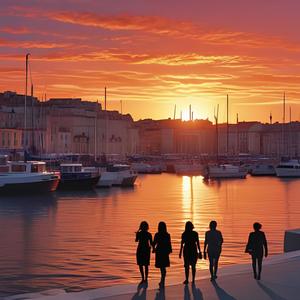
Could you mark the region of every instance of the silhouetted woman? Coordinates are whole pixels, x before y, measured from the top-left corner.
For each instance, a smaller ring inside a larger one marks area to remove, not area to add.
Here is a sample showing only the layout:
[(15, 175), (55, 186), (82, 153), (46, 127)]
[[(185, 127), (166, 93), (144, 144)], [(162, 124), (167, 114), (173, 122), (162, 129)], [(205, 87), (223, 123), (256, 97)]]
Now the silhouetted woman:
[(218, 262), (222, 249), (223, 240), (222, 233), (218, 230), (216, 229), (217, 225), (217, 221), (211, 221), (209, 225), (210, 229), (210, 230), (206, 232), (205, 236), (204, 251), (204, 257), (206, 260), (206, 249), (208, 254), (209, 262), (209, 267), (212, 281), (216, 279), (217, 279)]
[(163, 288), (165, 284), (166, 271), (166, 267), (170, 266), (169, 254), (172, 253), (171, 239), (170, 235), (167, 231), (167, 227), (165, 222), (160, 222), (158, 225), (158, 232), (155, 234), (153, 244), (153, 252), (155, 252), (155, 266), (156, 268), (160, 268), (161, 274), (161, 280), (159, 284), (160, 288)]
[(183, 251), (184, 260), (185, 274), (185, 279), (184, 284), (188, 284), (189, 274), (189, 268), (191, 265), (192, 271), (192, 283), (196, 282), (195, 281), (196, 269), (196, 265), (198, 257), (201, 259), (202, 257), (200, 246), (199, 237), (197, 232), (193, 230), (195, 226), (189, 220), (185, 225), (185, 230), (182, 234), (181, 241), (181, 246), (179, 256), (180, 259), (182, 255), (182, 249)]
[[(245, 252), (249, 253), (252, 257), (252, 262), (254, 277), (255, 279), (260, 280), (261, 276), (262, 266), (263, 256), (267, 257), (268, 256), (268, 252), (267, 241), (264, 232), (260, 231), (260, 230), (262, 226), (261, 224), (257, 222), (253, 224), (254, 232), (251, 232), (249, 235), (248, 241)], [(258, 275), (257, 272), (256, 265), (258, 265)]]
[(141, 283), (147, 283), (148, 278), (148, 274), (150, 262), (150, 257), (152, 242), (152, 237), (151, 233), (148, 232), (149, 228), (148, 222), (144, 221), (140, 224), (139, 230), (136, 233), (136, 237), (135, 241), (139, 243), (138, 244), (136, 254), (137, 264), (138, 264), (142, 279)]

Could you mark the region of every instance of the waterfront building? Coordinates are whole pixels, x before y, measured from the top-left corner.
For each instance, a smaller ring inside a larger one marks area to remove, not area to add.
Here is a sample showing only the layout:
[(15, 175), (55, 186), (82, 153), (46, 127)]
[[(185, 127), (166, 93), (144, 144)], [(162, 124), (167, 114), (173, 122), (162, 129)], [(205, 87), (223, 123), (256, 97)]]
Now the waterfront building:
[(112, 154), (123, 156), (130, 154), (136, 154), (138, 142), (138, 135), (132, 118), (129, 114), (123, 115), (115, 111), (103, 111), (101, 105), (96, 102), (84, 101), (79, 98), (54, 98), (47, 101), (40, 101), (34, 97), (27, 97), (26, 121), (26, 130), (25, 125), (24, 95), (20, 95), (14, 92), (5, 92), (0, 94), (0, 115), (2, 128), (14, 128), (22, 131), (22, 147), (32, 153), (55, 154), (67, 153), (86, 154), (98, 156), (104, 154)]
[(211, 122), (207, 120), (203, 120), (185, 121), (168, 119), (162, 120), (157, 120), (148, 119), (144, 120), (136, 121), (136, 125), (139, 130), (139, 145), (138, 152), (141, 154), (153, 155), (168, 154), (193, 154), (195, 155), (212, 153), (213, 149), (213, 142), (214, 138), (213, 133), (213, 127)]

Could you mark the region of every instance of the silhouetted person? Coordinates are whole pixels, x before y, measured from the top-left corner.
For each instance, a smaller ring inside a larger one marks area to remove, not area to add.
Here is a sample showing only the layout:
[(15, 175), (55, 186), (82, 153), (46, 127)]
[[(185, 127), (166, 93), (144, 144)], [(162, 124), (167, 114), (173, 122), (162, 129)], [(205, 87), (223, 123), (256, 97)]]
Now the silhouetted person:
[(180, 249), (179, 258), (181, 258), (182, 254), (182, 249), (183, 251), (184, 260), (185, 274), (185, 279), (184, 284), (188, 284), (189, 274), (189, 268), (191, 265), (192, 271), (192, 283), (196, 282), (195, 281), (196, 269), (196, 265), (198, 257), (202, 260), (202, 256), (200, 246), (199, 237), (197, 232), (193, 230), (195, 226), (189, 220), (185, 225), (185, 230), (182, 234), (181, 241), (181, 245)]
[(210, 230), (206, 232), (205, 236), (204, 251), (204, 257), (206, 260), (206, 248), (209, 260), (209, 267), (212, 281), (216, 279), (217, 279), (218, 262), (222, 249), (223, 240), (222, 233), (218, 230), (216, 229), (217, 225), (217, 221), (211, 221), (209, 225), (210, 229)]
[(147, 284), (150, 261), (150, 257), (152, 242), (152, 237), (151, 233), (148, 232), (149, 228), (148, 222), (144, 221), (140, 224), (139, 230), (136, 233), (136, 237), (135, 241), (139, 243), (138, 244), (136, 254), (137, 264), (138, 264), (142, 279), (141, 284), (146, 282)]
[[(262, 266), (263, 256), (267, 257), (268, 256), (268, 252), (267, 241), (264, 232), (260, 231), (260, 230), (262, 226), (261, 224), (257, 222), (253, 224), (254, 232), (251, 232), (249, 235), (248, 241), (245, 252), (249, 253), (252, 257), (252, 264), (254, 276), (255, 279), (260, 280), (261, 276)], [(258, 265), (258, 275), (257, 272), (256, 265)]]
[(161, 274), (161, 280), (159, 284), (159, 288), (164, 288), (165, 283), (166, 271), (166, 267), (170, 266), (169, 254), (172, 253), (171, 239), (170, 235), (167, 231), (167, 227), (165, 222), (160, 222), (158, 225), (158, 232), (155, 234), (153, 244), (153, 251), (156, 255), (155, 256), (155, 266), (156, 268), (160, 268)]

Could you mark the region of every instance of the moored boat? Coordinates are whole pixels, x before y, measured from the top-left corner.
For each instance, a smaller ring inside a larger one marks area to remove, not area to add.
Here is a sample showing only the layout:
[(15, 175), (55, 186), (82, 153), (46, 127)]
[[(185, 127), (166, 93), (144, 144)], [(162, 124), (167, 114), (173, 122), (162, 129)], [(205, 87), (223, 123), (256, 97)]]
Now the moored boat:
[(299, 160), (294, 159), (286, 162), (282, 162), (277, 165), (275, 169), (277, 177), (300, 177), (300, 164)]
[(98, 181), (99, 181), (100, 176), (98, 172), (92, 170), (84, 169), (82, 165), (83, 164), (75, 163), (68, 163), (60, 165), (61, 179), (59, 184), (59, 188), (66, 189), (90, 189), (96, 186)]
[(1, 193), (11, 193), (15, 194), (34, 193), (38, 193), (51, 192), (56, 190), (59, 182), (60, 178), (59, 174), (54, 172), (47, 172), (45, 162), (35, 161), (29, 161), (25, 162), (21, 161), (8, 161), (0, 166), (0, 189)]
[(162, 172), (162, 168), (160, 165), (156, 164), (154, 165), (141, 162), (142, 163), (133, 163), (131, 164), (132, 170), (133, 170), (140, 174), (161, 174)]
[(253, 176), (275, 176), (276, 174), (275, 168), (274, 165), (270, 164), (265, 164), (257, 163), (259, 164), (254, 164), (251, 168), (251, 169), (249, 173)]
[(101, 176), (97, 184), (97, 187), (108, 187), (115, 186), (130, 187), (134, 186), (134, 184), (137, 178), (137, 173), (131, 169), (132, 168), (128, 165), (120, 164), (116, 164), (112, 165), (109, 165), (104, 168), (102, 168), (101, 172)]
[(209, 165), (207, 168), (207, 172), (206, 176), (211, 179), (216, 178), (238, 178), (242, 179), (246, 178), (247, 172), (247, 170), (244, 170), (242, 167), (229, 164), (222, 164), (220, 165)]

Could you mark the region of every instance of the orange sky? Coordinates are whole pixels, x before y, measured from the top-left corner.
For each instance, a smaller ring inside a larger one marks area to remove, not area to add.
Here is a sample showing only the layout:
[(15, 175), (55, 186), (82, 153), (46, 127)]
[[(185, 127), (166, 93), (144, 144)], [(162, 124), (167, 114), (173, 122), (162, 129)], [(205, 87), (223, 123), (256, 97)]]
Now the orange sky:
[(293, 0), (252, 1), (234, 0), (223, 1), (179, 0), (150, 1), (144, 0), (64, 0), (25, 1), (17, 0), (1, 0), (0, 23), (0, 91), (11, 90), (24, 94), (24, 60), (26, 52), (30, 52), (31, 70), (36, 96), (47, 93), (47, 97), (80, 97), (87, 100), (103, 100), (104, 86), (108, 87), (108, 109), (120, 109), (120, 100), (123, 100), (123, 112), (132, 114), (135, 119), (151, 117), (156, 118), (173, 117), (173, 105), (177, 104), (177, 117), (182, 110), (184, 116), (188, 117), (188, 105), (192, 104), (195, 118), (208, 118), (212, 120), (214, 108), (220, 103), (220, 121), (225, 119), (226, 94), (229, 94), (231, 122), (235, 121), (237, 112), (240, 120), (255, 120), (268, 121), (269, 113), (273, 112), (273, 120), (283, 120), (281, 114), (283, 91), (287, 96), (287, 105), (292, 107), (292, 120), (300, 120), (300, 20), (298, 14), (300, 7), (299, 1)]

